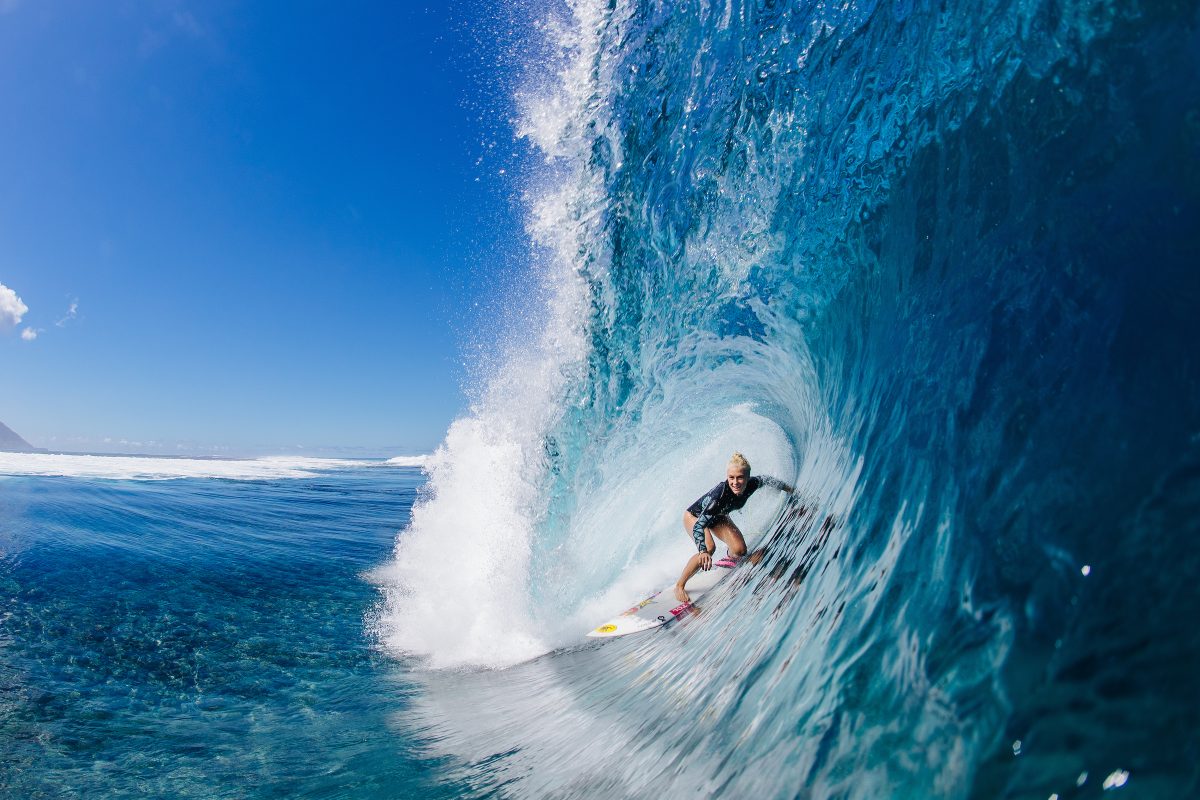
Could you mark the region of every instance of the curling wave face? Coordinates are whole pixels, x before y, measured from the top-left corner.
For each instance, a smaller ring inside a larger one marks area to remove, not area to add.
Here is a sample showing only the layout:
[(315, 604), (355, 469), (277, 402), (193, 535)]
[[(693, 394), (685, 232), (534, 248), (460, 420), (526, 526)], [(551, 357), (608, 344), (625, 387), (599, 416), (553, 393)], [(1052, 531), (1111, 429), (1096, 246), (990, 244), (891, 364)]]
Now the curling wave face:
[[(514, 795), (668, 792), (679, 780), (740, 796), (891, 797), (1047, 796), (1127, 771), (1153, 797), (1199, 788), (1179, 767), (1197, 741), (1171, 731), (1196, 730), (1198, 637), (1178, 623), (1200, 609), (1188, 536), (1197, 531), (1200, 381), (1191, 343), (1198, 341), (1198, 157), (1195, 2), (1146, 12), (1122, 3), (1009, 3), (681, 4), (576, 2), (546, 29), (561, 39), (551, 78), (523, 93), (524, 131), (548, 156), (530, 212), (530, 233), (543, 249), (544, 305), (533, 314), (537, 343), (514, 351), (469, 417), (456, 422), (429, 464), (430, 489), (384, 570), (379, 635), (393, 649), (434, 666), (509, 666), (564, 646), (643, 587), (674, 574), (689, 550), (677, 516), (716, 477), (733, 448), (799, 488), (795, 497), (751, 510), (765, 555), (721, 605), (672, 635), (558, 655), (490, 678), (431, 679), (424, 724), (440, 730), (442, 747), (468, 765), (493, 757), (512, 767)], [(443, 679), (495, 714), (469, 718), (444, 698)], [(609, 769), (588, 766), (579, 741), (604, 752)], [(1161, 615), (1138, 586), (1148, 586), (1175, 611)], [(509, 724), (527, 714), (538, 735)]]

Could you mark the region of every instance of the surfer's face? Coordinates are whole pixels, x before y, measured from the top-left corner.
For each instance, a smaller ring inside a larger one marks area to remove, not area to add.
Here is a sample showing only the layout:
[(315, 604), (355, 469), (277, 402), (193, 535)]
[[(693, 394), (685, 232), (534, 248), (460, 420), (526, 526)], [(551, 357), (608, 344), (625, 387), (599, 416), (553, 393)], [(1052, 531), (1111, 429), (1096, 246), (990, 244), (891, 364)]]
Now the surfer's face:
[(727, 472), (727, 483), (735, 495), (741, 495), (745, 490), (748, 478), (748, 472), (746, 471), (730, 468)]

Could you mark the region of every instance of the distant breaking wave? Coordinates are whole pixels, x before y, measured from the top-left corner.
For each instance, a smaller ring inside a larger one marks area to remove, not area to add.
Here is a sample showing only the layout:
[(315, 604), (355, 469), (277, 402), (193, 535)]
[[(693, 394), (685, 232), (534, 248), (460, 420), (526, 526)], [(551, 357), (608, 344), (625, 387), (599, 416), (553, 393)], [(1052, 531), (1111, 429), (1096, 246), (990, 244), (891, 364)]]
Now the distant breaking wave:
[(392, 466), (409, 467), (424, 467), (428, 461), (429, 455), (416, 455), (414, 456), (397, 456), (388, 459), (385, 463)]
[(0, 453), (0, 475), (18, 476), (23, 475), (56, 476), (116, 480), (167, 480), (187, 478), (217, 478), (233, 480), (260, 480), (313, 477), (323, 470), (361, 468), (372, 463), (366, 461), (284, 456), (242, 460), (234, 459), (212, 459), (37, 453)]

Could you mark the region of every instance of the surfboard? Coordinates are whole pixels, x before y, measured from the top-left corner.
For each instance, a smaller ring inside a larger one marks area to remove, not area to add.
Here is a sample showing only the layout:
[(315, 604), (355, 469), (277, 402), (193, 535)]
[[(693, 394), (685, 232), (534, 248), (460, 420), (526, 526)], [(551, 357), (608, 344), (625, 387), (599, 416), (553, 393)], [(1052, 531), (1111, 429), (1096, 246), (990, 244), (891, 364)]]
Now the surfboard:
[(609, 638), (623, 636), (661, 627), (694, 611), (699, 601), (731, 573), (740, 561), (727, 557), (720, 560), (714, 560), (711, 570), (698, 572), (689, 580), (686, 589), (692, 601), (681, 604), (674, 596), (674, 582), (602, 624), (586, 635), (593, 638)]

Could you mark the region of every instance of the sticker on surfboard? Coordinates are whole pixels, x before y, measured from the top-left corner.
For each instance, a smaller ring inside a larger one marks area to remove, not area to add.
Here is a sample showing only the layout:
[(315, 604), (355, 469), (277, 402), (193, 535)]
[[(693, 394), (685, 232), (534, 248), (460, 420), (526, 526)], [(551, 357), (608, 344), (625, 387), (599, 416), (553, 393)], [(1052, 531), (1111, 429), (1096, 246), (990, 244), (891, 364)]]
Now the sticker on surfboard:
[(689, 581), (686, 588), (692, 602), (681, 603), (674, 597), (674, 583), (646, 598), (589, 632), (586, 636), (594, 638), (610, 638), (632, 634), (660, 627), (685, 615), (694, 609), (696, 602), (729, 575), (739, 562), (727, 557), (713, 562), (711, 570), (697, 572)]

